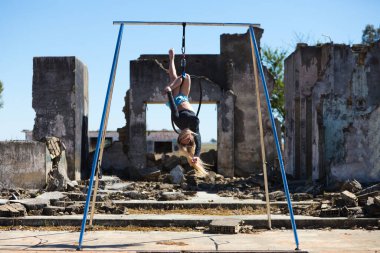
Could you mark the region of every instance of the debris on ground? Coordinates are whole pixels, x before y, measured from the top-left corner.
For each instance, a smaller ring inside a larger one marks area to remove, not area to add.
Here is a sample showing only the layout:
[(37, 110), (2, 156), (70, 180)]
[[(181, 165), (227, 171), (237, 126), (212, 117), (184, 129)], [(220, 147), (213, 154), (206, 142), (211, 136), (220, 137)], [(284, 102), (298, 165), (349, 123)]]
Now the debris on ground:
[(44, 141), (49, 152), (52, 163), (52, 167), (48, 174), (47, 184), (46, 189), (48, 191), (65, 191), (68, 187), (71, 189), (75, 187), (74, 183), (71, 183), (67, 175), (67, 166), (65, 152), (65, 146), (63, 142), (59, 138), (55, 137), (46, 137), (42, 139), (43, 143)]
[(234, 219), (230, 218), (232, 219), (222, 219), (214, 220), (210, 223), (209, 228), (209, 232), (215, 234), (236, 234), (238, 233), (240, 229), (240, 225), (242, 222), (242, 221), (238, 219)]
[[(185, 158), (175, 156), (163, 155), (158, 158), (154, 154), (146, 156), (151, 167), (141, 171), (142, 181), (133, 181), (123, 180), (115, 176), (104, 176), (99, 181), (99, 187), (96, 199), (96, 213), (109, 214), (141, 214), (145, 212), (150, 214), (159, 213), (176, 213), (190, 214), (194, 212), (207, 215), (220, 214), (231, 215), (264, 214), (265, 210), (248, 206), (239, 211), (233, 210), (202, 209), (175, 210), (155, 209), (149, 210), (139, 207), (135, 209), (127, 208), (121, 203), (129, 201), (156, 201), (165, 202), (191, 200), (200, 191), (205, 191), (216, 194), (220, 197), (227, 197), (239, 200), (249, 199), (261, 202), (266, 200), (263, 178), (263, 174), (253, 174), (247, 177), (238, 177), (226, 178), (210, 170), (208, 177), (197, 177)], [(83, 214), (89, 180), (75, 181), (68, 180), (66, 175), (59, 170), (59, 159), (64, 150), (64, 146), (57, 137), (44, 138), (53, 161), (53, 169), (49, 174), (49, 181), (45, 189), (0, 189), (0, 217), (17, 217), (39, 215), (55, 216), (64, 215)], [(337, 184), (333, 187), (308, 181), (289, 180), (290, 198), (297, 204), (293, 206), (294, 214), (299, 215), (326, 217), (347, 217), (351, 218), (372, 217), (380, 217), (380, 183), (369, 185), (363, 185), (354, 179)], [(286, 199), (280, 174), (272, 170), (268, 179), (269, 193), (269, 200), (272, 204), (271, 210), (273, 214), (288, 214), (289, 210), (286, 205), (274, 207), (273, 203), (284, 203)], [(216, 157), (210, 157), (210, 162)], [(244, 231), (250, 231), (247, 226)]]

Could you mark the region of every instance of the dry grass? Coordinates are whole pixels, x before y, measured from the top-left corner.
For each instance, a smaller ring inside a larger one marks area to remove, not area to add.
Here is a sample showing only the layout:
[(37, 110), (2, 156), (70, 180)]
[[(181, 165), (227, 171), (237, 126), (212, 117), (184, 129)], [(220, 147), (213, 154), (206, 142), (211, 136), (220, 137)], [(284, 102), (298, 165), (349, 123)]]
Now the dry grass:
[[(152, 231), (181, 232), (185, 232), (194, 231), (194, 228), (184, 227), (145, 227), (133, 226), (128, 226), (122, 227), (100, 226), (94, 226), (91, 228), (87, 226), (86, 231), (136, 231), (147, 232)], [(80, 226), (76, 227), (77, 226), (45, 226), (41, 227), (23, 226), (0, 226), (0, 231), (59, 231), (80, 232)]]
[(212, 149), (217, 150), (217, 143), (202, 143), (201, 150), (201, 152), (207, 152)]
[[(217, 150), (217, 144), (215, 143), (202, 143), (201, 149), (201, 153), (210, 151), (212, 149)], [(167, 153), (166, 154), (166, 155), (171, 156), (175, 156), (180, 157), (181, 155), (179, 151), (173, 151), (175, 152)], [(159, 154), (155, 153), (155, 159), (157, 160), (161, 159), (163, 154)]]
[(222, 208), (204, 209), (200, 208), (184, 209), (171, 210), (157, 209), (128, 209), (128, 213), (131, 214), (160, 214), (158, 215), (167, 214), (175, 214), (198, 215), (220, 215), (224, 216), (241, 215), (252, 215), (265, 214), (266, 210), (263, 208), (258, 209), (254, 209), (250, 207), (244, 207), (246, 208), (236, 209), (228, 209)]

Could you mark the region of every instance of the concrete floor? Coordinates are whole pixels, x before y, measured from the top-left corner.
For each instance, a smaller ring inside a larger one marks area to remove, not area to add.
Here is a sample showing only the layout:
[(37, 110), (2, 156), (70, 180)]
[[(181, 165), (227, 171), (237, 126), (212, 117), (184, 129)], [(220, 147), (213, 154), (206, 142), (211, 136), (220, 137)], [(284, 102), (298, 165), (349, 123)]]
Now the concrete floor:
[[(220, 250), (240, 251), (247, 250), (250, 252), (257, 252), (257, 250), (270, 250), (289, 251), (294, 250), (295, 246), (293, 234), (292, 230), (275, 230), (271, 231), (261, 231), (254, 234), (219, 235), (211, 234), (206, 234), (199, 232), (157, 232), (159, 231), (145, 232), (107, 231), (90, 231), (85, 233), (82, 251), (100, 251), (115, 252), (126, 251), (130, 252), (143, 251), (160, 251), (207, 250), (211, 251)], [(380, 252), (380, 230), (298, 230), (298, 234), (301, 250), (309, 252)], [(16, 230), (12, 231), (0, 231), (0, 252), (17, 252), (26, 251), (31, 252), (72, 251), (76, 250), (80, 232), (51, 231), (23, 231)]]

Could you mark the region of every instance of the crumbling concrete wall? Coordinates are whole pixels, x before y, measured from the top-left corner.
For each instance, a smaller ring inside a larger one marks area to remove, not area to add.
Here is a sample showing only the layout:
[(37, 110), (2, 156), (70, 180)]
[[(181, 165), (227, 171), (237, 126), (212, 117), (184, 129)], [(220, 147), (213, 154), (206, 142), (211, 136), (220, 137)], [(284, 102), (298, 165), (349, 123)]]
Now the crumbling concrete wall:
[(112, 173), (112, 175), (125, 175), (125, 171), (126, 171), (129, 163), (130, 163), (128, 159), (126, 154), (123, 151), (123, 145), (120, 141), (116, 141), (111, 144), (111, 146), (105, 148), (103, 152), (102, 162), (101, 166), (103, 171)]
[(379, 65), (380, 53), (380, 43), (370, 46), (352, 46), (328, 44), (320, 46), (313, 46), (301, 45), (285, 60), (286, 110), (286, 148), (285, 158), (287, 171), (299, 178), (320, 179), (324, 178), (334, 180), (356, 179), (363, 182), (380, 181), (380, 175), (380, 138), (379, 125), (380, 85), (380, 69)]
[(16, 188), (18, 187), (30, 189), (42, 189), (46, 184), (48, 163), (51, 165), (49, 154), (47, 151), (45, 143), (33, 141), (4, 141), (0, 143), (0, 188)]
[[(247, 176), (252, 173), (262, 171), (262, 164), (260, 146), (259, 124), (258, 117), (256, 97), (252, 55), (250, 43), (250, 36), (247, 32), (246, 34), (225, 34), (221, 36), (221, 57), (225, 67), (227, 85), (228, 89), (232, 90), (236, 99), (234, 107), (234, 164), (236, 176)], [(262, 117), (267, 161), (273, 164), (277, 155), (270, 121), (261, 79), (259, 77), (259, 85)], [(268, 75), (265, 71), (268, 90), (272, 92), (273, 86), (273, 78)], [(262, 29), (255, 29), (255, 36), (259, 47), (263, 31)], [(218, 124), (218, 128), (224, 126)]]
[[(249, 34), (221, 35), (221, 55), (187, 55), (187, 72), (200, 78), (192, 78), (191, 100), (199, 101), (199, 83), (202, 83), (203, 97), (203, 103), (217, 103), (218, 172), (226, 176), (245, 176), (261, 170), (260, 141), (252, 62), (252, 55), (250, 47)], [(160, 93), (169, 82), (169, 78), (167, 73), (168, 63), (168, 55), (142, 55), (137, 61), (131, 61), (130, 68), (131, 78), (130, 87), (125, 98), (126, 104), (124, 108), (127, 124), (125, 128), (118, 130), (133, 168), (139, 170), (145, 168), (146, 164), (146, 103), (165, 103), (168, 99)], [(261, 93), (265, 139), (268, 161), (273, 161), (276, 154), (271, 127), (265, 102), (265, 97), (260, 87)], [(258, 28), (254, 31), (259, 42), (263, 30)], [(268, 88), (272, 91), (273, 83), (272, 79), (268, 84)], [(176, 66), (180, 66), (180, 57), (176, 57)]]
[(81, 168), (85, 170), (85, 164), (88, 154), (88, 76), (87, 67), (79, 60), (75, 57), (35, 57), (33, 60), (33, 97), (32, 106), (36, 112), (35, 123), (33, 131), (33, 136), (35, 140), (40, 140), (44, 137), (49, 136), (55, 136), (60, 138), (66, 147), (66, 152), (68, 168), (67, 174), (71, 180), (78, 180), (81, 176)]

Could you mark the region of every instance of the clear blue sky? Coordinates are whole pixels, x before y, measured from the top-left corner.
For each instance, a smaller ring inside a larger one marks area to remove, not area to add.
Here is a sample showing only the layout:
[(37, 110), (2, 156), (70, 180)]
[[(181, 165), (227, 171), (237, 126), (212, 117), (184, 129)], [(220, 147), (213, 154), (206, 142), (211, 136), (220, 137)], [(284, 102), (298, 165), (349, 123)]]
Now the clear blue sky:
[[(33, 129), (35, 113), (32, 107), (32, 59), (36, 56), (76, 56), (89, 67), (89, 94), (90, 98), (89, 129), (94, 130), (99, 128), (100, 121), (117, 35), (118, 27), (111, 24), (115, 20), (150, 21), (178, 21), (260, 23), (264, 31), (262, 45), (286, 49), (291, 54), (299, 36), (311, 42), (328, 42), (327, 35), (336, 43), (360, 43), (362, 31), (366, 24), (374, 24), (377, 28), (380, 23), (380, 1), (374, 0), (359, 1), (355, 0), (291, 0), (287, 1), (279, 0), (194, 0), (188, 1), (160, 0), (86, 0), (0, 0), (0, 79), (4, 84), (3, 100), (5, 105), (0, 111), (0, 140), (24, 139), (23, 129)], [(125, 120), (122, 111), (125, 93), (129, 87), (129, 61), (135, 59), (141, 54), (165, 54), (171, 46), (179, 52), (181, 44), (181, 27), (165, 27), (161, 26), (149, 27), (125, 27), (108, 127), (109, 131), (125, 125)], [(219, 54), (219, 36), (223, 33), (244, 33), (246, 28), (187, 27), (187, 54)], [(204, 142), (216, 137), (216, 116), (215, 105), (201, 107), (201, 130)], [(148, 106), (148, 129), (171, 129), (168, 110), (163, 106)]]

